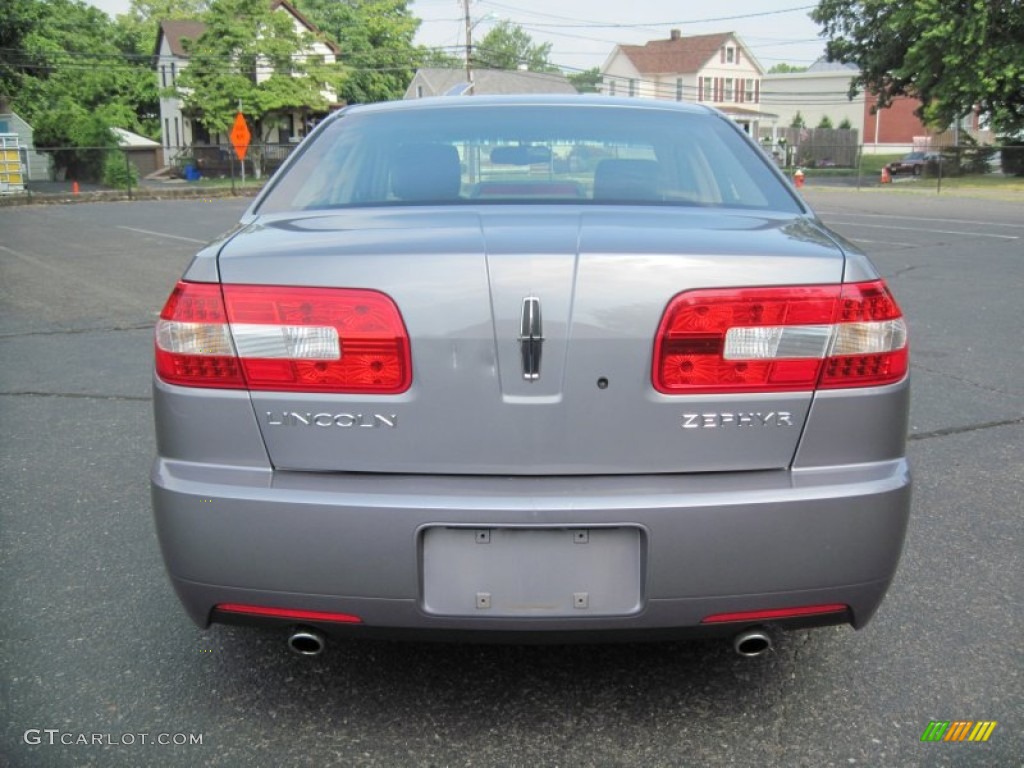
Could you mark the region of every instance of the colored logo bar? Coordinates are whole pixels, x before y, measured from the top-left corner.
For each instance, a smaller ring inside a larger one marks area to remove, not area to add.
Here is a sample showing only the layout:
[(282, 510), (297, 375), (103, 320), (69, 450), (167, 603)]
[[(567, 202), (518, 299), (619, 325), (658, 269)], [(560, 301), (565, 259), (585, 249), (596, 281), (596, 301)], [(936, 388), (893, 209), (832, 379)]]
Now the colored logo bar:
[(921, 736), (921, 742), (956, 741), (962, 741), (983, 742), (988, 740), (997, 725), (997, 721), (931, 721)]

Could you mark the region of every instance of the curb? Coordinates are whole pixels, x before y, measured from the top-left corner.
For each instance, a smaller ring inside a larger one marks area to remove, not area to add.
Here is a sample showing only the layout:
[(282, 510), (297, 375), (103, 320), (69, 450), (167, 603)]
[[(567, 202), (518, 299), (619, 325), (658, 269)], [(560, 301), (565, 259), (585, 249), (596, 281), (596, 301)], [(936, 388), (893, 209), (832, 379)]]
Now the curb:
[(124, 190), (110, 190), (88, 191), (73, 195), (69, 193), (27, 193), (0, 196), (0, 208), (27, 205), (50, 205), (101, 202), (132, 202), (136, 201), (204, 199), (242, 197), (254, 197), (262, 189), (262, 185), (258, 187), (247, 187), (233, 191), (229, 188), (198, 188), (167, 189), (143, 187), (133, 189), (130, 197)]

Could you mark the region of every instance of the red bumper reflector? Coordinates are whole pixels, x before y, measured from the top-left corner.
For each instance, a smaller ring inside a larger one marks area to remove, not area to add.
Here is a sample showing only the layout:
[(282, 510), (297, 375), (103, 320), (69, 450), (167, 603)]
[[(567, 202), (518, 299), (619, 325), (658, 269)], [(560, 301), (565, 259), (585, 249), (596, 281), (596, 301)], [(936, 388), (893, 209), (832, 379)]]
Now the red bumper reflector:
[(798, 607), (714, 614), (704, 618), (701, 623), (749, 622), (751, 621), (793, 618), (824, 614), (845, 612), (849, 610), (849, 606), (842, 604), (826, 604)]
[(362, 623), (362, 619), (357, 616), (341, 613), (302, 610), (238, 604), (218, 604), (214, 609), (221, 612), (233, 613), (264, 617), (339, 623)]

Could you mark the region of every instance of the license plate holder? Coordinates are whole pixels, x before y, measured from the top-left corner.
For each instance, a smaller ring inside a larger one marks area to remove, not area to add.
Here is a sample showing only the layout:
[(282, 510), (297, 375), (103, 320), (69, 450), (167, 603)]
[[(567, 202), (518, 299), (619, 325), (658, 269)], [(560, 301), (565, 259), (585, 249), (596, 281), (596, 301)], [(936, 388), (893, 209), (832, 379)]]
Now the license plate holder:
[(574, 617), (628, 615), (640, 611), (642, 604), (642, 531), (634, 527), (587, 528), (437, 527), (425, 528), (422, 538), (423, 609), (430, 614), (487, 618), (512, 617)]

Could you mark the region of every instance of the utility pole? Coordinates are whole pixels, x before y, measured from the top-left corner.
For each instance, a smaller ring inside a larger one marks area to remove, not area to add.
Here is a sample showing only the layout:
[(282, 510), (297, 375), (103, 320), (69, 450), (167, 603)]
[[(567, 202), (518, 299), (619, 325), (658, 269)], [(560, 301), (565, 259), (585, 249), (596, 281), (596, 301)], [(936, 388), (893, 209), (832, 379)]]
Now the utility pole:
[(467, 95), (472, 94), (473, 76), (471, 62), (472, 40), (472, 28), (470, 14), (470, 0), (463, 0), (466, 44), (465, 45), (465, 63), (466, 77), (469, 87), (466, 91)]

